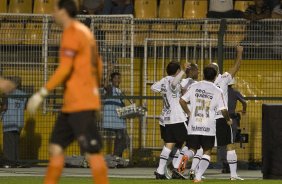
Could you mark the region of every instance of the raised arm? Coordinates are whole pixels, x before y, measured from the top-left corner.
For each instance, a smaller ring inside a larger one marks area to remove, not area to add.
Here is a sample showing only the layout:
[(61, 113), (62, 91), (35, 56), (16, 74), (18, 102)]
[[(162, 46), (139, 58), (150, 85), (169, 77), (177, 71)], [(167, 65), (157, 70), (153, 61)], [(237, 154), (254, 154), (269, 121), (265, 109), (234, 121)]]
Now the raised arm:
[(176, 89), (177, 85), (177, 83), (178, 85), (180, 81), (185, 73), (185, 72), (181, 70), (174, 78), (171, 84), (171, 88), (174, 90)]
[(238, 71), (239, 71), (242, 58), (243, 51), (243, 47), (241, 46), (237, 46), (236, 51), (237, 49), (237, 53), (236, 60), (234, 66), (230, 69), (228, 73), (232, 76), (232, 79)]
[(245, 114), (247, 109), (247, 103), (242, 94), (238, 91), (237, 92), (237, 99), (239, 100), (243, 107), (242, 113)]

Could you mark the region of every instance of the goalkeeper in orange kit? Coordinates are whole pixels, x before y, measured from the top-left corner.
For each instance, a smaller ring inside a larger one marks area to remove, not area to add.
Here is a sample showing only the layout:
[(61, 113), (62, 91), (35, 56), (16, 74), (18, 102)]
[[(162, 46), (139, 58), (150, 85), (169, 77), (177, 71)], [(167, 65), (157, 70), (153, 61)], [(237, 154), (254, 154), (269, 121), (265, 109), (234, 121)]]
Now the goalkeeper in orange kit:
[(102, 77), (102, 62), (99, 55), (95, 38), (89, 29), (84, 25), (74, 19), (78, 10), (74, 0), (58, 0), (55, 8), (54, 15), (55, 21), (63, 27), (63, 32), (60, 51), (60, 64), (54, 74), (47, 83), (41, 90), (33, 95), (28, 102), (27, 108), (30, 113), (34, 113), (47, 95), (51, 91), (61, 84), (65, 85), (64, 94), (64, 101), (61, 114), (58, 117), (51, 135), (50, 146), (50, 159), (49, 164), (44, 182), (46, 184), (56, 184), (62, 172), (64, 164), (64, 149), (70, 145), (76, 138), (83, 152), (85, 152), (93, 174), (94, 180), (96, 184), (108, 184), (107, 173), (107, 168), (103, 156), (100, 152), (102, 147), (102, 141), (98, 131), (96, 123), (101, 106), (100, 101), (99, 88), (99, 84)]

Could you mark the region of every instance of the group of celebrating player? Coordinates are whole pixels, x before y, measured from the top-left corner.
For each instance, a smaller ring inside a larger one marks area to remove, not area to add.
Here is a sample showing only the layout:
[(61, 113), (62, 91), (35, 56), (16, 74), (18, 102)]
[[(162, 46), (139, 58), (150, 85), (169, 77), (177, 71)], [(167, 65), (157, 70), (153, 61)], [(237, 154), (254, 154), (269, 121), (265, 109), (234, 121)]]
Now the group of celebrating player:
[[(160, 157), (159, 165), (155, 173), (156, 179), (169, 179), (170, 177), (166, 174), (167, 162), (173, 149), (176, 149), (172, 162), (173, 168), (171, 177), (175, 179), (179, 178), (186, 179), (184, 173), (187, 161), (192, 159), (192, 165), (189, 173), (190, 179), (201, 183), (203, 175), (209, 166), (211, 151), (214, 146), (226, 146), (227, 152), (227, 159), (230, 169), (230, 180), (244, 180), (237, 175), (237, 156), (234, 148), (232, 131), (231, 127), (232, 121), (229, 116), (227, 108), (228, 100), (228, 85), (232, 80), (239, 69), (243, 51), (243, 46), (237, 46), (237, 57), (234, 66), (227, 72), (220, 74), (218, 64), (212, 63), (204, 67), (204, 80), (200, 81), (196, 81), (198, 78), (198, 66), (195, 64), (185, 64), (185, 71), (181, 70), (181, 65), (177, 62), (170, 62), (166, 67), (167, 76), (161, 79), (150, 87), (154, 92), (158, 92), (162, 94), (164, 105), (159, 119), (161, 136), (165, 144), (161, 152)], [(186, 73), (186, 79), (182, 78)]]

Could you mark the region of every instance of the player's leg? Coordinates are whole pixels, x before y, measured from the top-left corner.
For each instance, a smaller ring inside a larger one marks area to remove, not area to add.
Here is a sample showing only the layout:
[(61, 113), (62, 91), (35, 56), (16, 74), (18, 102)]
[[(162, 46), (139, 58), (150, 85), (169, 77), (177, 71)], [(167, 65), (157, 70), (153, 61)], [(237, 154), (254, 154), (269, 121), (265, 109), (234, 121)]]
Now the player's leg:
[(79, 112), (70, 114), (69, 121), (71, 125), (74, 132), (76, 138), (82, 150), (86, 153), (86, 157), (90, 165), (92, 173), (95, 183), (100, 184), (108, 184), (109, 182), (107, 176), (107, 169), (108, 171), (106, 164), (104, 160), (104, 156), (101, 154), (102, 144), (102, 140), (97, 128), (96, 121), (97, 123), (97, 112), (93, 111), (81, 111), (83, 112)]
[(172, 157), (172, 164), (174, 168), (177, 168), (179, 164), (177, 164), (178, 158), (180, 155), (181, 149), (182, 151), (183, 142), (179, 142), (175, 144), (173, 153), (169, 155), (171, 156), (169, 157)]
[[(183, 150), (182, 148), (181, 154), (182, 158), (179, 163), (177, 169), (176, 167), (173, 171), (173, 175), (175, 175), (183, 179), (187, 179), (183, 176), (184, 171), (186, 167), (186, 164), (188, 160), (193, 158), (194, 156), (195, 151), (199, 148), (199, 144), (198, 137), (193, 135), (186, 135), (186, 140), (190, 140), (186, 143), (186, 145)], [(187, 148), (190, 147), (190, 149)]]
[(203, 155), (203, 149), (201, 148), (199, 149), (198, 149), (192, 161), (191, 170), (195, 170), (194, 171), (197, 169), (199, 162), (201, 159)]
[[(173, 167), (177, 169), (178, 169), (179, 166), (183, 158), (184, 154), (184, 152), (188, 150), (188, 148), (186, 144), (185, 144), (184, 148), (183, 146), (184, 142), (187, 142), (188, 133), (188, 129), (187, 132), (185, 130), (185, 141), (181, 141), (183, 142), (176, 143), (175, 147), (177, 150), (175, 154), (174, 153), (173, 163)], [(187, 130), (188, 123), (188, 119), (185, 123), (184, 121), (185, 125), (186, 123), (185, 127)]]
[(233, 136), (231, 127), (227, 124), (225, 119), (223, 118), (221, 118), (216, 120), (216, 127), (217, 145), (220, 146), (226, 146), (227, 144), (227, 156), (226, 156), (228, 164), (230, 168), (231, 179), (234, 180), (238, 179), (240, 180), (243, 178), (239, 178), (237, 174), (237, 156), (233, 142)]
[(49, 149), (50, 154), (49, 163), (44, 181), (44, 184), (56, 184), (58, 181), (60, 177), (63, 170), (64, 164), (64, 157), (63, 150), (73, 141), (74, 137), (72, 130), (68, 122), (68, 115), (63, 113), (59, 115), (52, 132), (50, 144)]
[(226, 146), (218, 146), (217, 149), (217, 156), (218, 162), (222, 167), (222, 173), (230, 173), (230, 171), (226, 156), (227, 156), (227, 150)]
[(158, 167), (156, 171), (153, 173), (156, 175), (156, 179), (167, 179), (167, 177), (165, 175), (165, 169), (168, 159), (173, 147), (174, 147), (174, 143), (168, 143), (170, 142), (172, 138), (171, 134), (167, 129), (168, 126), (160, 125), (160, 131), (161, 137), (164, 142), (164, 145), (160, 154), (160, 158)]
[(161, 152), (160, 156), (159, 165), (155, 173), (156, 177), (156, 179), (168, 179), (165, 176), (165, 168), (170, 154), (175, 144), (175, 143), (169, 141), (169, 136), (167, 140), (167, 141), (164, 146)]
[[(174, 163), (174, 168), (178, 169), (178, 172), (184, 172), (184, 171), (186, 168), (186, 164), (188, 160), (193, 158), (194, 154), (194, 152), (188, 149), (188, 148), (187, 144), (182, 150), (175, 164)], [(182, 122), (184, 123), (179, 123), (172, 126), (174, 126), (173, 131), (174, 136), (178, 143), (179, 142), (183, 141), (182, 142), (186, 141), (187, 143), (188, 137), (187, 122)]]
[(190, 180), (194, 180), (195, 174), (198, 170), (199, 167), (198, 166), (201, 159), (203, 155), (203, 149), (201, 148), (199, 149), (198, 149), (194, 157), (193, 158), (191, 167), (189, 172)]
[(237, 171), (237, 155), (235, 150), (235, 146), (234, 144), (231, 144), (227, 145), (227, 161), (229, 165), (230, 169), (231, 180), (244, 180), (238, 176)]
[(187, 143), (181, 150), (179, 155), (177, 159), (173, 165), (175, 169), (180, 169), (177, 171), (181, 172), (182, 169), (179, 168), (185, 168), (186, 164), (184, 166), (184, 163), (186, 163), (187, 157), (183, 158), (186, 152), (186, 155), (188, 154), (187, 151), (188, 153), (189, 149), (187, 145)]
[(203, 175), (207, 169), (209, 165), (210, 161), (210, 159), (211, 151), (214, 145), (215, 137), (213, 136), (200, 136), (200, 139), (201, 145), (203, 149), (203, 155), (200, 161), (198, 166), (198, 170), (196, 174), (195, 173), (195, 178), (194, 182), (198, 182), (201, 181)]
[(177, 123), (175, 124), (169, 124), (165, 126), (165, 142), (166, 142), (165, 146), (162, 151), (160, 159), (160, 163), (156, 174), (160, 174), (163, 172), (164, 172), (165, 165), (164, 166), (162, 165), (167, 163), (167, 160), (171, 151), (176, 143), (182, 143), (186, 140), (187, 132), (186, 125), (185, 127), (184, 123)]
[[(227, 148), (227, 156), (226, 154), (227, 161), (229, 165), (230, 170), (231, 180), (238, 180), (236, 179), (242, 180), (242, 178), (238, 177), (237, 172), (237, 155), (235, 149), (235, 143), (234, 145), (235, 140), (233, 131), (233, 127), (231, 126), (229, 126), (228, 130), (227, 128), (227, 133), (228, 133), (231, 140), (231, 143), (227, 145), (226, 150)], [(233, 123), (237, 123), (235, 122), (233, 121)], [(236, 126), (235, 129), (237, 128)], [(235, 135), (236, 137), (236, 134)]]

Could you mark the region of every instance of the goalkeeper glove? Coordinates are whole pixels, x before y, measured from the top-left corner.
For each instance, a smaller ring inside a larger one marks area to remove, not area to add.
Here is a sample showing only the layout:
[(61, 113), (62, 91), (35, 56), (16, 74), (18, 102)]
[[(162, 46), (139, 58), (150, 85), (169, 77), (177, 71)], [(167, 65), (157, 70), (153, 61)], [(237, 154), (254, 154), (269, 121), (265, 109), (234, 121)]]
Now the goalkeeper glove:
[(27, 109), (29, 113), (34, 114), (39, 107), (43, 101), (43, 100), (48, 94), (48, 90), (44, 87), (39, 90), (39, 91), (32, 95), (28, 101), (27, 105)]

